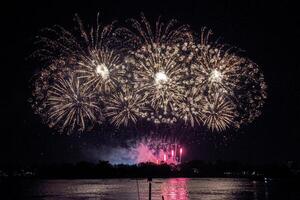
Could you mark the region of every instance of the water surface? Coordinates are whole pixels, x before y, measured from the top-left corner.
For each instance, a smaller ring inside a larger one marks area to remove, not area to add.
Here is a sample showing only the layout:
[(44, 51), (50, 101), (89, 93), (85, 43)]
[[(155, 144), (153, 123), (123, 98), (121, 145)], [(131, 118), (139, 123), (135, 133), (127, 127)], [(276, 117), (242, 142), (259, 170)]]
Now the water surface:
[[(267, 183), (260, 181), (254, 181), (246, 179), (212, 178), (171, 178), (167, 179), (153, 179), (152, 184), (152, 200), (178, 200), (270, 200), (275, 199), (290, 200), (296, 200), (300, 199), (300, 193), (295, 189), (294, 185), (285, 182), (277, 181)], [(39, 200), (124, 200), (137, 199), (144, 200), (148, 199), (148, 183), (146, 179), (134, 180), (136, 179), (114, 179), (84, 180), (28, 180), (16, 181), (19, 183), (14, 183), (4, 192), (10, 196), (6, 199)]]

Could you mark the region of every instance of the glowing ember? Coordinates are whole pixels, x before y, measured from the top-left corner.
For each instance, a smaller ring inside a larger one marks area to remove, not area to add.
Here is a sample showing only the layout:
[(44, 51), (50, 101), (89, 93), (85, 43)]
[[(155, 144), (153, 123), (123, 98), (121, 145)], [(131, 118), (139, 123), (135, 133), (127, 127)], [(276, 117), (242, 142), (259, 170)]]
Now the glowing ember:
[(161, 71), (155, 74), (155, 83), (159, 85), (164, 84), (168, 81), (168, 78), (166, 74), (164, 73), (166, 72)]
[(104, 80), (108, 79), (109, 75), (109, 71), (107, 67), (103, 64), (99, 64), (101, 65), (97, 65), (96, 69), (96, 73), (101, 76)]
[(211, 82), (221, 82), (222, 80), (222, 75), (220, 71), (214, 69), (211, 73), (210, 78), (209, 78)]

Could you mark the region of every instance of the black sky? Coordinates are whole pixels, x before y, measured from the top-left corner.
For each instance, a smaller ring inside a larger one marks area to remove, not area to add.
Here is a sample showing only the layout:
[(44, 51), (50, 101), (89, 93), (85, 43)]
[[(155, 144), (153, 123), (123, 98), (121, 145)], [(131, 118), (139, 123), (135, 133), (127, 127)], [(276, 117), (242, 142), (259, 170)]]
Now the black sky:
[(130, 1), (98, 1), (61, 2), (63, 1), (12, 2), (8, 5), (1, 6), (1, 72), (1, 92), (0, 163), (20, 163), (76, 161), (82, 159), (89, 159), (89, 155), (83, 153), (102, 139), (102, 135), (66, 136), (53, 135), (33, 114), (27, 101), (30, 96), (29, 81), (37, 68), (31, 62), (26, 60), (34, 48), (33, 42), (40, 29), (58, 24), (68, 28), (72, 27), (74, 14), (78, 13), (86, 23), (91, 24), (95, 22), (97, 12), (100, 11), (103, 22), (108, 23), (113, 20), (123, 21), (129, 18), (139, 17), (140, 12), (144, 12), (152, 23), (160, 15), (166, 20), (175, 18), (184, 23), (190, 24), (195, 31), (200, 31), (201, 27), (205, 26), (212, 29), (216, 36), (220, 36), (224, 42), (237, 46), (246, 51), (246, 55), (260, 66), (264, 74), (268, 87), (268, 98), (265, 105), (262, 116), (249, 126), (241, 130), (242, 134), (228, 145), (215, 148), (213, 143), (208, 142), (190, 147), (190, 158), (209, 159), (230, 159), (254, 162), (265, 162), (295, 160), (300, 160), (300, 144), (299, 115), (300, 111), (299, 44), (299, 15), (288, 2), (282, 3), (259, 1), (198, 1)]

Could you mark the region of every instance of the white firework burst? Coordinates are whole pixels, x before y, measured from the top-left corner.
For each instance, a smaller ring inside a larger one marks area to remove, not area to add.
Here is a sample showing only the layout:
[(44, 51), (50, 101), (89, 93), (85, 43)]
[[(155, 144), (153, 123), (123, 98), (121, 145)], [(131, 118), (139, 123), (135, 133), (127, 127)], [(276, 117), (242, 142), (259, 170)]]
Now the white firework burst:
[(217, 94), (212, 97), (205, 98), (205, 103), (201, 106), (203, 106), (202, 110), (203, 116), (203, 121), (206, 126), (213, 131), (215, 130), (218, 131), (223, 131), (231, 126), (234, 126), (235, 122), (236, 112), (234, 104), (233, 105), (231, 101), (228, 101), (225, 97), (218, 94)]
[(47, 91), (47, 96), (44, 103), (45, 104), (45, 108), (44, 112), (46, 112), (47, 116), (46, 120), (50, 127), (54, 127), (62, 131), (66, 131), (70, 133), (75, 130), (83, 131), (92, 126), (93, 124), (101, 122), (100, 120), (102, 116), (101, 111), (98, 100), (97, 95), (89, 91), (84, 87), (80, 83), (77, 77), (73, 74), (68, 73), (63, 76), (57, 77), (56, 81), (51, 85), (49, 87)]
[(194, 77), (195, 85), (198, 90), (198, 94), (207, 97), (216, 95), (220, 96), (224, 96), (227, 101), (230, 101), (230, 104), (234, 104), (239, 114), (235, 119), (238, 126), (251, 122), (260, 115), (260, 111), (266, 97), (266, 86), (263, 75), (260, 71), (258, 66), (248, 59), (237, 55), (238, 54), (231, 49), (226, 49), (224, 45), (209, 42), (210, 31), (207, 35), (203, 30), (201, 37), (201, 42), (197, 45), (192, 45), (191, 51), (194, 52), (194, 61), (191, 66), (191, 75)]
[(105, 49), (95, 50), (91, 51), (89, 56), (82, 57), (78, 63), (78, 69), (75, 71), (79, 74), (79, 78), (83, 80), (84, 85), (88, 88), (102, 93), (106, 93), (113, 92), (120, 84), (124, 83), (125, 67), (121, 62), (119, 55), (112, 51)]
[(188, 68), (185, 66), (188, 56), (181, 54), (183, 47), (179, 46), (170, 46), (154, 44), (144, 46), (140, 49), (134, 52), (130, 63), (133, 65), (133, 82), (136, 92), (144, 96), (147, 105), (152, 111), (148, 119), (152, 120), (156, 123), (166, 122), (167, 123), (172, 123), (176, 122), (178, 106), (182, 103), (184, 99), (186, 78), (188, 74)]
[(111, 95), (106, 99), (105, 106), (105, 115), (109, 118), (110, 122), (118, 127), (122, 126), (127, 126), (131, 123), (137, 123), (138, 119), (142, 117), (146, 117), (147, 113), (146, 112), (147, 109), (144, 106), (144, 100), (142, 96), (133, 92), (128, 89), (128, 87), (124, 87), (124, 89), (117, 92)]

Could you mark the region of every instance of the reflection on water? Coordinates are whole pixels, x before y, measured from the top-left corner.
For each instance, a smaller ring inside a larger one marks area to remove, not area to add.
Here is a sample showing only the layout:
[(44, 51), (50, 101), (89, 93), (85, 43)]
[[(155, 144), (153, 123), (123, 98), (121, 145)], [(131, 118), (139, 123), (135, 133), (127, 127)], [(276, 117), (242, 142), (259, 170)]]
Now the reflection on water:
[(189, 199), (188, 195), (188, 191), (187, 187), (188, 179), (184, 178), (174, 178), (172, 179), (168, 179), (164, 182), (161, 185), (161, 193), (165, 200), (187, 200)]
[[(245, 179), (237, 179), (205, 178), (196, 179), (182, 178), (172, 178), (168, 179), (153, 179), (152, 184), (152, 200), (242, 200), (269, 200), (278, 199), (283, 200), (288, 199), (293, 200), (300, 199), (300, 194), (299, 190), (295, 188), (294, 184), (283, 182), (266, 183), (259, 181), (253, 181)], [(102, 179), (100, 180), (33, 180), (13, 181), (8, 184), (0, 181), (0, 195), (0, 199), (44, 200), (123, 200), (144, 200), (148, 199), (148, 183), (145, 179), (141, 180), (125, 179)], [(1, 198), (7, 194), (9, 198)]]

